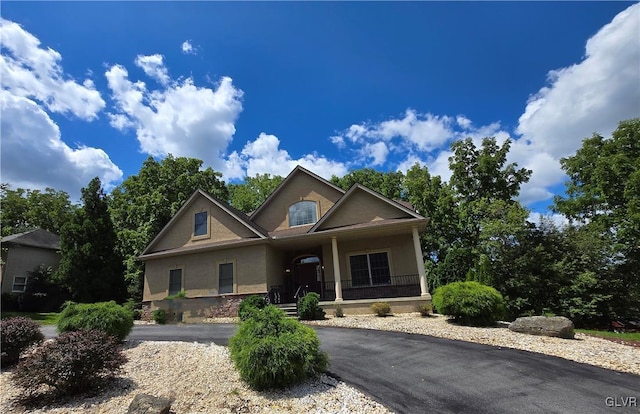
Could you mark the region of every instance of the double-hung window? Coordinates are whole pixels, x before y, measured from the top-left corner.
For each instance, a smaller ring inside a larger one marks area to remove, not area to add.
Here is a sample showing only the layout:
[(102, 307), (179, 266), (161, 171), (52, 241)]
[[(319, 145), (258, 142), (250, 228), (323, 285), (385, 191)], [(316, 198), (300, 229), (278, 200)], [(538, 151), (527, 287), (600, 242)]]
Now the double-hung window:
[(289, 207), (289, 225), (290, 227), (303, 225), (317, 223), (317, 209), (316, 202), (312, 201), (301, 201), (294, 204)]
[(233, 293), (234, 281), (234, 263), (219, 263), (218, 268), (219, 286), (218, 293), (221, 294), (229, 293)]
[(170, 296), (178, 294), (182, 291), (182, 269), (172, 269), (169, 273), (169, 288), (168, 295)]
[(388, 255), (386, 251), (374, 253), (355, 254), (349, 256), (349, 260), (352, 283), (353, 287), (387, 284), (391, 284), (391, 278)]

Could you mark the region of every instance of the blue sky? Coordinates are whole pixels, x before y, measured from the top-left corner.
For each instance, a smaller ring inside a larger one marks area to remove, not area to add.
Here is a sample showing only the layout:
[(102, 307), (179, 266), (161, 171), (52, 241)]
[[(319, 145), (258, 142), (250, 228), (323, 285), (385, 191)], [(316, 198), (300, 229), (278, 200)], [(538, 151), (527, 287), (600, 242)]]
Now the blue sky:
[(23, 189), (51, 187), (69, 192), (74, 199), (93, 176), (99, 176), (108, 190), (138, 170), (149, 154), (159, 159), (169, 154), (199, 158), (233, 182), (260, 173), (285, 175), (298, 163), (327, 178), (368, 166), (382, 171), (405, 170), (415, 162), (427, 165), (432, 173), (448, 178), (447, 160), (451, 141), (471, 137), (479, 143), (484, 136), (513, 140), (510, 160), (535, 171), (519, 197), (531, 210), (543, 213), (566, 179), (557, 160), (576, 152), (582, 140), (597, 131), (607, 137), (623, 119), (640, 116), (640, 4), (629, 2), (330, 2), (230, 3), (208, 2), (2, 2), (1, 181)]

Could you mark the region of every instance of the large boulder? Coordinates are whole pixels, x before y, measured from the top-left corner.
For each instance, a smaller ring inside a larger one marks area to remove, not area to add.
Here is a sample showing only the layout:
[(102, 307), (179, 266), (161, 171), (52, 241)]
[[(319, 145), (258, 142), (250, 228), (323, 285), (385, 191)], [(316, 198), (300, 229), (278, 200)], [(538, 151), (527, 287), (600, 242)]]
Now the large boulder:
[(137, 394), (130, 404), (127, 413), (130, 414), (169, 414), (172, 402), (172, 400), (168, 398), (158, 397), (146, 394)]
[(518, 318), (508, 326), (511, 331), (535, 335), (539, 335), (572, 339), (574, 338), (574, 326), (572, 321), (565, 317), (555, 317), (533, 316), (531, 317), (522, 317)]

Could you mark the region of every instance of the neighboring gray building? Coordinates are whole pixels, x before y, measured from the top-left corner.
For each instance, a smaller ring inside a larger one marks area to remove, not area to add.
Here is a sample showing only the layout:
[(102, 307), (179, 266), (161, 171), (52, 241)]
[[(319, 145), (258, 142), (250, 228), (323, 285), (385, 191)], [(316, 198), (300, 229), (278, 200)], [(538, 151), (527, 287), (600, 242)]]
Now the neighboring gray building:
[(29, 275), (33, 271), (41, 266), (50, 267), (57, 269), (61, 258), (60, 251), (60, 236), (41, 229), (29, 231), (1, 238), (1, 254), (2, 264), (0, 270), (1, 293), (10, 293), (19, 294), (24, 293)]

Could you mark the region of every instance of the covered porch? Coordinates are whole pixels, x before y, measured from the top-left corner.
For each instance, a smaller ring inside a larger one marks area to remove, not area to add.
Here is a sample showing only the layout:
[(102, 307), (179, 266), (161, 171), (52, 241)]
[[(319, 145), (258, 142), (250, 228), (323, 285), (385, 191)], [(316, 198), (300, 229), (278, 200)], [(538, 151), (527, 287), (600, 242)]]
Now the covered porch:
[(275, 304), (294, 303), (308, 292), (318, 292), (324, 305), (363, 300), (367, 301), (398, 298), (413, 298), (424, 303), (432, 298), (427, 289), (424, 264), (419, 235), (426, 225), (425, 221), (415, 222), (408, 220), (381, 220), (365, 226), (351, 226), (314, 233), (306, 233), (273, 238), (275, 254), (281, 257), (282, 270), (280, 277), (269, 278), (268, 295), (270, 302)]

